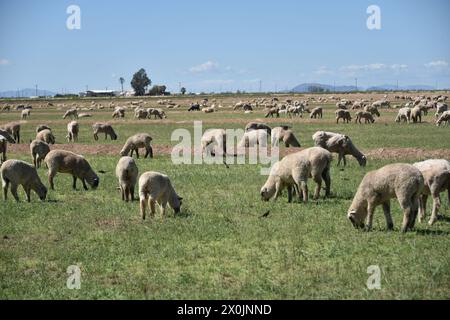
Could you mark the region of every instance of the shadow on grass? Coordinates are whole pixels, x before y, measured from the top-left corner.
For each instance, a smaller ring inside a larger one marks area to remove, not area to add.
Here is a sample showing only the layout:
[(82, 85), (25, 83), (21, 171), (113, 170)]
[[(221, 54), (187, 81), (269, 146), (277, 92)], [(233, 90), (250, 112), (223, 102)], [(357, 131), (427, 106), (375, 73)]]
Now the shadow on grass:
[(445, 236), (450, 235), (450, 233), (449, 231), (437, 230), (421, 229), (416, 230), (415, 231), (418, 235), (433, 236)]

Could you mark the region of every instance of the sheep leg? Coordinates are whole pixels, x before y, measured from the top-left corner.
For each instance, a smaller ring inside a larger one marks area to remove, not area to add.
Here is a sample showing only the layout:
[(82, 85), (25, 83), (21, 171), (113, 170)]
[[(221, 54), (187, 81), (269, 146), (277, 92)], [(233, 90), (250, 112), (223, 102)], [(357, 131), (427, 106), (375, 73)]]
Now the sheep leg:
[(154, 217), (156, 212), (155, 205), (156, 204), (154, 200), (150, 199), (149, 200), (149, 201), (151, 212), (152, 217)]
[(303, 181), (300, 181), (300, 186), (302, 191), (303, 197), (304, 204), (305, 203), (309, 202), (308, 201), (308, 189), (307, 182), (305, 180), (301, 180)]
[(430, 219), (428, 223), (430, 226), (432, 225), (437, 221), (438, 211), (441, 205), (440, 200), (439, 193), (435, 194), (433, 194), (433, 205), (432, 214)]
[(48, 176), (49, 183), (51, 190), (54, 190), (54, 181), (53, 181), (56, 174), (56, 172), (49, 171)]
[(137, 159), (139, 159), (139, 155), (138, 148), (135, 148), (134, 150), (136, 154)]
[(405, 199), (401, 200), (399, 198), (400, 205), (402, 208), (404, 212), (404, 215), (402, 223), (401, 230), (403, 232), (407, 232), (410, 227), (411, 221), (413, 217), (413, 212), (411, 202)]
[(152, 158), (153, 158), (153, 150), (151, 146), (149, 146), (148, 150), (149, 148), (149, 157)]
[(26, 194), (26, 198), (27, 202), (31, 202), (30, 194), (31, 190), (32, 189), (28, 186), (26, 187), (24, 187), (25, 192)]
[(293, 188), (294, 187), (290, 186), (286, 189), (288, 189), (288, 203), (291, 203), (292, 201), (292, 196)]
[(73, 176), (73, 183), (72, 187), (75, 191), (76, 189), (76, 183), (77, 179), (76, 176)]
[(134, 191), (134, 186), (132, 186), (130, 187), (131, 201), (134, 201), (135, 200), (134, 195), (135, 189)]
[(88, 188), (86, 184), (85, 179), (81, 179), (83, 186), (84, 190), (88, 190)]
[(3, 188), (4, 196), (4, 200), (7, 200), (7, 196), (8, 188), (10, 183), (9, 180), (4, 179), (3, 182)]
[(275, 188), (276, 188), (275, 194), (273, 198), (274, 200), (274, 201), (281, 195), (282, 187), (281, 183), (279, 180), (276, 184)]
[(387, 225), (387, 229), (389, 230), (393, 230), (393, 222), (390, 210), (390, 202), (389, 200), (386, 202), (382, 204), (384, 205), (382, 205), (386, 221)]
[(375, 206), (373, 202), (369, 200), (367, 210), (368, 210), (368, 214), (366, 222), (366, 231), (370, 231), (372, 228), (374, 212), (375, 212)]
[(142, 220), (145, 220), (146, 213), (147, 201), (148, 200), (146, 196), (140, 195), (140, 209)]
[(107, 133), (105, 131), (105, 140), (107, 140)]
[(319, 198), (321, 187), (322, 182), (322, 178), (320, 174), (316, 173), (315, 173), (311, 176), (313, 176), (313, 180), (316, 182), (316, 186), (314, 195), (313, 199), (316, 200)]
[(20, 142), (20, 132), (17, 132), (17, 140), (19, 144)]
[(344, 168), (346, 165), (346, 158), (344, 153), (342, 157), (343, 158)]
[(331, 185), (330, 170), (328, 166), (327, 169), (326, 167), (322, 173), (322, 177), (325, 182), (326, 190), (325, 196), (328, 197), (330, 196), (331, 190)]
[(418, 221), (421, 223), (425, 217), (426, 215), (426, 205), (428, 197), (428, 195), (424, 194), (422, 194), (419, 198), (419, 214)]
[(167, 202), (165, 201), (166, 202), (162, 202), (160, 205), (161, 219), (164, 218), (166, 212)]
[(94, 138), (97, 142), (98, 139), (98, 137), (97, 133), (94, 133)]
[(17, 191), (18, 185), (11, 183), (11, 192), (16, 201), (19, 202), (19, 199)]
[(123, 188), (124, 192), (124, 197), (126, 202), (128, 202), (130, 197), (130, 190), (129, 186), (125, 186), (124, 190)]

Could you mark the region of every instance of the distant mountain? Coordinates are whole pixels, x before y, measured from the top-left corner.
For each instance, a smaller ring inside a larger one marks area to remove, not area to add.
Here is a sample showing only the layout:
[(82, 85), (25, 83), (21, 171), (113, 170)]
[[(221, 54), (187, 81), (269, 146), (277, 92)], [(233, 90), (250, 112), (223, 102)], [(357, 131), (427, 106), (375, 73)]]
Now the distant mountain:
[(385, 91), (406, 90), (420, 90), (424, 91), (435, 90), (435, 87), (430, 86), (426, 85), (419, 85), (401, 86), (397, 87), (396, 85), (384, 84), (386, 85), (373, 86), (366, 89), (366, 91)]
[[(31, 97), (36, 96), (36, 89), (28, 88), (20, 90), (13, 90), (0, 92), (0, 98), (7, 98), (26, 97)], [(38, 96), (54, 96), (56, 93), (46, 90), (38, 90), (37, 93)]]
[(316, 83), (304, 83), (299, 85), (298, 85), (292, 89), (291, 88), (291, 92), (301, 93), (310, 92), (317, 92), (320, 90), (332, 92), (334, 91), (339, 92), (356, 91), (356, 87), (354, 86), (337, 86), (335, 87), (331, 85)]

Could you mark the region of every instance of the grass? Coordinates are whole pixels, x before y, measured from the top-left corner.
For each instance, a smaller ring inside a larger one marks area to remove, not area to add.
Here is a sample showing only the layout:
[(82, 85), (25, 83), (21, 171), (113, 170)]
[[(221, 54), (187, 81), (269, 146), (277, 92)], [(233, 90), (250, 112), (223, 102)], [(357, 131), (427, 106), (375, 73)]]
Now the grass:
[[(85, 155), (96, 170), (103, 170), (99, 189), (71, 191), (71, 177), (59, 173), (55, 180), (56, 191), (49, 192), (48, 201), (41, 203), (33, 193), (31, 203), (26, 203), (24, 192), (20, 189), (21, 202), (17, 203), (10, 199), (0, 205), (0, 298), (75, 299), (301, 299), (450, 299), (450, 258), (448, 248), (450, 238), (449, 203), (444, 196), (441, 212), (446, 216), (431, 227), (424, 223), (416, 225), (417, 229), (404, 235), (399, 232), (402, 214), (396, 201), (392, 201), (395, 231), (387, 232), (381, 208), (375, 213), (374, 230), (369, 233), (355, 230), (346, 218), (346, 213), (356, 188), (366, 172), (387, 164), (389, 160), (369, 160), (367, 168), (360, 168), (353, 159), (342, 172), (332, 163), (332, 198), (288, 205), (286, 193), (275, 202), (261, 202), (258, 191), (267, 178), (259, 173), (260, 165), (235, 165), (227, 169), (222, 165), (173, 165), (168, 155), (158, 155), (153, 159), (138, 159), (140, 173), (150, 170), (160, 171), (169, 175), (177, 191), (184, 198), (181, 215), (174, 217), (171, 209), (163, 220), (158, 216), (153, 220), (140, 221), (138, 202), (125, 203), (120, 200), (114, 170), (119, 156)], [(413, 126), (380, 123), (369, 126), (333, 124), (329, 113), (324, 120), (312, 124), (296, 119), (294, 130), (306, 147), (312, 145), (310, 137), (317, 129), (346, 132), (363, 149), (386, 147), (416, 147), (428, 149), (448, 148), (448, 140), (436, 138), (436, 132), (448, 132), (429, 123)], [(122, 144), (129, 133), (145, 130), (154, 135), (157, 144), (174, 145), (170, 140), (170, 131), (187, 124), (159, 121), (146, 121), (133, 126), (116, 124), (120, 141), (107, 143)], [(257, 113), (245, 118), (240, 114), (220, 113), (210, 115), (169, 112), (169, 120), (186, 121), (205, 119), (204, 127), (243, 127), (241, 122), (262, 117)], [(23, 129), (23, 138), (34, 135), (33, 131), (38, 122), (50, 122), (59, 139), (65, 134), (65, 123), (51, 121), (60, 120), (60, 111), (44, 115), (38, 112)], [(66, 289), (67, 266), (77, 264), (81, 269), (81, 290)], [(366, 283), (369, 276), (366, 268), (371, 265), (377, 265), (382, 269), (381, 290), (367, 290)], [(94, 144), (87, 129), (82, 135), (80, 143)], [(9, 154), (10, 159), (15, 158), (30, 161), (28, 154)], [(1, 115), (1, 123), (18, 118), (16, 114)], [(99, 113), (94, 120), (109, 119), (110, 113)], [(46, 183), (46, 169), (39, 169), (40, 176)], [(268, 209), (270, 213), (267, 218), (259, 218)], [(225, 119), (223, 124), (215, 123), (215, 119)], [(395, 114), (385, 114), (386, 120)]]

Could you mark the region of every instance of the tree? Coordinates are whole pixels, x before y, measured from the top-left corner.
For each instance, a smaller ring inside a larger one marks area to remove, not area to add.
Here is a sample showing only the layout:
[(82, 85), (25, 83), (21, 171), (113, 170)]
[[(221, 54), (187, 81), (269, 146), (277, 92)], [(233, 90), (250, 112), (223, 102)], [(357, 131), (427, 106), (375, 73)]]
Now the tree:
[(124, 90), (123, 89), (123, 85), (125, 81), (125, 80), (122, 76), (121, 78), (120, 76), (119, 81), (121, 85), (121, 89), (122, 93)]
[(165, 95), (166, 93), (166, 86), (164, 85), (154, 85), (149, 91), (149, 95), (153, 96), (160, 95)]
[(183, 86), (180, 90), (180, 91), (183, 96), (186, 92), (186, 88), (184, 87)]
[(135, 93), (136, 96), (140, 96), (144, 95), (147, 87), (151, 84), (151, 80), (148, 77), (145, 70), (142, 67), (139, 71), (134, 74), (131, 83), (132, 88), (134, 89)]

